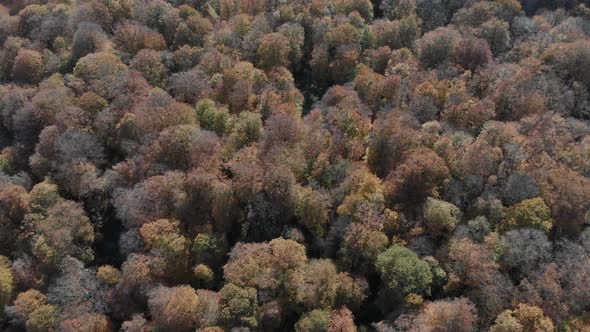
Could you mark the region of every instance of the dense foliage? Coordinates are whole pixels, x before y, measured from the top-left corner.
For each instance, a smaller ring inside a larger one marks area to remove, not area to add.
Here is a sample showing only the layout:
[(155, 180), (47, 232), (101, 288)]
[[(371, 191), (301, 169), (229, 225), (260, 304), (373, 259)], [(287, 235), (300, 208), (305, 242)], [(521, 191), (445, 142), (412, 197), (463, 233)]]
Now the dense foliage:
[(0, 4), (0, 331), (129, 331), (297, 331), (302, 332), (427, 331), (590, 331), (590, 0), (11, 0)]

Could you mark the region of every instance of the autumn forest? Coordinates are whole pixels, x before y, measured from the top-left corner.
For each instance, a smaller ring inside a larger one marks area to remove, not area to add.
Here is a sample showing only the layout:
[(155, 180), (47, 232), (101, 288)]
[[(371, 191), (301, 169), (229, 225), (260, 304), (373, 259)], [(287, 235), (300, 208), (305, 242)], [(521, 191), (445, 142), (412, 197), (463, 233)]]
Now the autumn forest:
[(0, 332), (252, 332), (263, 331), (332, 332), (590, 332), (590, 0), (0, 0)]

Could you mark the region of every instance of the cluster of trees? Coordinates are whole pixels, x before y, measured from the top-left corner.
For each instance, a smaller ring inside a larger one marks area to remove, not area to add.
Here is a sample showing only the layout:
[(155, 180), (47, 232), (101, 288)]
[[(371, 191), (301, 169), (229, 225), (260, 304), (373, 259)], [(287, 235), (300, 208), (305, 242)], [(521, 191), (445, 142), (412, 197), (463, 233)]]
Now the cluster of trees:
[(287, 1), (245, 0), (13, 0), (0, 7), (0, 331), (203, 331), (297, 331), (301, 332), (404, 331), (587, 331), (590, 327), (590, 6), (589, 0), (309, 0)]

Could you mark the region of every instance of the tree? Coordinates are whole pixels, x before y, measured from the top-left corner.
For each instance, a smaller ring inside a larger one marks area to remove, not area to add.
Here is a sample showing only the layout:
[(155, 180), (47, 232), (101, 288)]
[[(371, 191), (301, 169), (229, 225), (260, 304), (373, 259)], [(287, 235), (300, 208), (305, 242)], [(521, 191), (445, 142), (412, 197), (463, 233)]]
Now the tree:
[(303, 50), (305, 40), (304, 29), (302, 26), (296, 23), (286, 23), (278, 28), (278, 32), (282, 34), (288, 38), (290, 47), (289, 59), (289, 63), (294, 65), (299, 63), (303, 55)]
[(125, 74), (128, 68), (121, 62), (120, 58), (113, 54), (105, 52), (99, 52), (86, 55), (78, 60), (73, 72), (75, 76), (83, 80), (91, 85), (93, 91), (103, 97), (110, 97), (115, 91), (116, 81), (120, 80), (121, 76)]
[(322, 236), (325, 231), (326, 225), (329, 221), (329, 212), (330, 204), (329, 197), (325, 194), (309, 187), (298, 187), (295, 192), (294, 213), (297, 218), (299, 218), (299, 222), (317, 235)]
[(507, 22), (511, 22), (517, 16), (519, 16), (522, 11), (522, 7), (520, 1), (516, 0), (495, 0), (495, 12), (498, 17)]
[(220, 301), (219, 305), (220, 309), (220, 317), (226, 326), (231, 327), (237, 327), (256, 328), (258, 324), (256, 316), (257, 310), (257, 294), (255, 288), (242, 288), (232, 283), (228, 283), (220, 291)]
[(338, 289), (339, 280), (335, 265), (329, 260), (312, 260), (294, 277), (293, 284), (296, 294), (296, 300), (307, 308), (312, 309), (316, 308), (321, 309), (325, 309), (332, 308), (334, 305)]
[(82, 57), (92, 53), (103, 51), (105, 50), (109, 42), (108, 38), (101, 27), (97, 24), (88, 22), (82, 22), (77, 28), (74, 34), (72, 44), (72, 61), (76, 61)]
[(6, 311), (26, 327), (27, 331), (38, 332), (49, 331), (55, 328), (57, 317), (57, 307), (47, 303), (47, 297), (43, 294), (36, 290), (30, 288), (30, 290), (20, 293), (15, 300), (13, 306), (8, 307)]
[(153, 328), (152, 324), (148, 323), (148, 321), (144, 318), (142, 314), (135, 314), (131, 319), (124, 322), (123, 323), (121, 327), (121, 330), (125, 332), (139, 332), (147, 330), (145, 329)]
[(541, 331), (554, 331), (554, 325), (550, 318), (546, 317), (541, 309), (535, 306), (523, 303), (521, 303), (513, 310), (507, 310), (501, 313), (497, 318), (494, 325), (490, 329), (491, 332), (518, 331), (526, 332)]
[(501, 231), (505, 231), (516, 228), (525, 228), (527, 227), (539, 229), (547, 233), (553, 228), (553, 221), (551, 217), (551, 212), (549, 208), (545, 203), (542, 198), (538, 197), (523, 201), (511, 207), (507, 210), (505, 219), (496, 227)]
[(484, 22), (494, 17), (495, 3), (491, 2), (477, 2), (472, 5), (465, 8), (459, 9), (452, 18), (452, 22), (459, 25), (465, 25), (473, 27), (477, 27), (481, 26)]
[(57, 185), (46, 180), (37, 184), (31, 189), (30, 193), (30, 206), (31, 212), (36, 213), (41, 213), (46, 214), (48, 210), (52, 207), (62, 199), (59, 194)]
[(395, 292), (399, 292), (403, 296), (413, 293), (418, 294), (429, 294), (433, 276), (428, 263), (420, 259), (414, 252), (407, 248), (397, 245), (393, 245), (378, 256), (375, 265), (377, 270), (380, 275), (383, 282), (387, 289)]
[(546, 52), (545, 57), (548, 61), (550, 63), (558, 69), (564, 71), (572, 78), (583, 83), (586, 87), (590, 87), (590, 81), (587, 76), (588, 72), (588, 54), (590, 54), (590, 43), (582, 40), (578, 40), (574, 42), (566, 44), (558, 44), (551, 48)]
[(390, 19), (401, 19), (416, 13), (416, 0), (385, 0), (381, 2), (381, 8), (386, 16)]
[(419, 40), (417, 42), (418, 52), (418, 56), (422, 64), (426, 67), (434, 67), (452, 59), (455, 55), (461, 41), (461, 36), (454, 27), (450, 26), (448, 27), (442, 27), (427, 33)]
[(582, 176), (577, 172), (564, 168), (559, 168), (546, 171), (540, 170), (535, 177), (541, 189), (542, 197), (551, 210), (552, 215), (555, 221), (555, 225), (559, 231), (571, 236), (579, 234), (581, 227), (585, 222), (585, 216), (590, 206), (590, 180)]
[(168, 90), (178, 101), (194, 104), (200, 99), (208, 96), (210, 92), (210, 83), (206, 74), (197, 67), (197, 68), (188, 71), (172, 74), (168, 80)]
[(78, 317), (62, 321), (59, 326), (60, 331), (67, 332), (73, 332), (77, 331), (84, 330), (91, 332), (109, 332), (113, 330), (112, 325), (108, 318), (104, 315), (100, 314), (85, 314)]
[(7, 183), (0, 185), (0, 209), (3, 211), (1, 215), (8, 218), (13, 222), (16, 223), (20, 222), (23, 218), (30, 210), (30, 196), (26, 189), (16, 184)]
[(33, 253), (42, 263), (50, 265), (58, 265), (62, 259), (68, 255), (71, 255), (85, 261), (90, 261), (94, 258), (92, 250), (90, 246), (94, 240), (94, 229), (89, 219), (79, 203), (62, 199), (47, 210), (46, 215), (32, 214), (28, 214), (25, 221), (33, 231), (30, 241)]
[(450, 331), (464, 332), (473, 331), (477, 323), (477, 312), (473, 303), (465, 298), (457, 298), (450, 300), (440, 300), (427, 303), (415, 319), (415, 329), (421, 331), (437, 331), (452, 332)]
[(113, 285), (118, 283), (121, 279), (121, 272), (116, 268), (112, 266), (108, 265), (103, 265), (98, 268), (97, 273), (97, 277), (103, 282), (109, 285)]
[(118, 217), (122, 219), (128, 227), (140, 226), (145, 223), (159, 219), (173, 217), (179, 212), (180, 208), (184, 202), (182, 198), (186, 197), (183, 186), (185, 181), (184, 176), (178, 173), (166, 173), (168, 174), (151, 177), (137, 184), (133, 188), (115, 193), (114, 202)]
[(240, 113), (235, 123), (233, 135), (232, 135), (237, 148), (245, 146), (258, 141), (262, 135), (262, 122), (260, 114), (246, 111)]
[(456, 276), (461, 284), (475, 288), (492, 283), (496, 275), (498, 266), (495, 262), (494, 257), (487, 247), (481, 244), (477, 244), (466, 238), (459, 240), (453, 240), (450, 244), (448, 254), (448, 258), (446, 263), (448, 271)]
[(479, 130), (485, 123), (494, 118), (495, 115), (493, 102), (486, 100), (478, 100), (475, 98), (470, 98), (462, 102), (455, 104), (451, 104), (446, 106), (442, 114), (442, 119), (448, 122), (458, 128), (463, 128), (475, 132)]
[(328, 327), (327, 332), (356, 332), (357, 330), (356, 326), (354, 322), (352, 312), (345, 307), (337, 310), (333, 310), (330, 316), (330, 323)]
[(368, 221), (364, 222), (353, 222), (346, 228), (340, 250), (340, 259), (345, 266), (349, 266), (355, 271), (365, 272), (370, 265), (374, 262), (378, 255), (384, 251), (389, 243), (388, 237), (382, 230), (383, 226), (373, 221)]
[(437, 238), (451, 233), (457, 226), (460, 220), (460, 211), (457, 207), (450, 203), (432, 198), (428, 198), (425, 204), (424, 213), (424, 220), (427, 230), (433, 238)]
[(229, 260), (224, 267), (224, 275), (226, 280), (240, 287), (254, 287), (258, 289), (278, 290), (280, 288), (285, 286), (285, 282), (289, 280), (292, 272), (304, 266), (307, 261), (304, 246), (291, 240), (287, 240), (279, 238), (269, 242), (261, 243), (239, 243), (235, 245), (230, 254)]
[(332, 81), (338, 84), (344, 84), (352, 80), (356, 73), (356, 68), (359, 62), (360, 56), (359, 48), (355, 45), (348, 44), (338, 47), (335, 51), (334, 59), (330, 66), (330, 77)]
[(362, 222), (366, 221), (367, 214), (382, 212), (384, 200), (382, 183), (380, 179), (369, 171), (364, 164), (351, 169), (343, 180), (339, 187), (337, 198), (341, 203), (337, 209), (339, 216), (352, 218), (353, 221)]
[(12, 68), (12, 77), (16, 82), (34, 84), (38, 83), (43, 77), (45, 69), (44, 66), (44, 62), (41, 54), (34, 50), (20, 49), (14, 60), (14, 64)]
[(148, 249), (161, 251), (169, 255), (171, 259), (179, 260), (187, 257), (189, 241), (180, 233), (179, 224), (177, 221), (165, 219), (160, 219), (153, 222), (146, 223), (141, 226), (140, 231), (141, 236), (145, 245)]
[(81, 22), (91, 22), (99, 25), (108, 32), (113, 25), (113, 19), (111, 14), (106, 6), (101, 2), (93, 2), (82, 3), (80, 6), (76, 6), (72, 15), (70, 24), (75, 27), (79, 26)]
[(465, 1), (461, 0), (457, 1), (429, 0), (416, 0), (417, 6), (416, 10), (418, 15), (422, 21), (423, 31), (431, 31), (439, 27), (447, 24), (453, 12), (461, 8)]
[(198, 14), (189, 17), (185, 20), (179, 23), (174, 36), (174, 45), (178, 47), (183, 45), (196, 46), (202, 46), (204, 43), (207, 35), (213, 28), (213, 26), (209, 20)]
[(150, 292), (148, 303), (151, 315), (158, 325), (160, 327), (164, 329), (183, 331), (193, 331), (198, 318), (197, 316), (199, 301), (198, 297), (194, 289), (189, 286), (178, 286), (170, 288), (163, 286), (159, 286)]
[(212, 272), (211, 268), (204, 264), (200, 264), (196, 266), (195, 267), (193, 271), (193, 272), (196, 278), (200, 281), (204, 283), (205, 285), (210, 284), (213, 282), (215, 276), (213, 270)]
[(277, 66), (288, 66), (290, 62), (289, 57), (290, 44), (289, 39), (282, 34), (278, 33), (270, 33), (263, 37), (257, 51), (258, 65), (262, 68), (268, 69)]
[(547, 262), (551, 257), (551, 252), (552, 246), (544, 232), (540, 230), (524, 228), (510, 231), (505, 234), (501, 239), (500, 250), (501, 256), (500, 261), (510, 269), (512, 269), (524, 276), (528, 275)]
[(367, 160), (372, 171), (382, 178), (386, 177), (390, 172), (396, 168), (412, 149), (419, 146), (420, 132), (411, 126), (411, 123), (407, 123), (399, 113), (395, 114), (381, 116), (374, 122), (373, 134), (370, 139)]
[(105, 285), (100, 282), (93, 270), (85, 268), (83, 262), (71, 257), (65, 257), (59, 265), (57, 277), (52, 280), (47, 287), (47, 298), (48, 302), (60, 308), (60, 319), (68, 319), (77, 317), (90, 312), (99, 313), (105, 313), (108, 307), (107, 300), (109, 295)]
[(295, 326), (295, 332), (321, 332), (326, 331), (330, 323), (330, 312), (323, 310), (317, 309), (306, 313), (299, 319)]
[(487, 40), (494, 55), (498, 55), (508, 49), (510, 45), (511, 41), (509, 28), (509, 24), (503, 21), (496, 18), (493, 18), (486, 22), (481, 25), (481, 36)]
[(4, 256), (0, 256), (0, 307), (0, 315), (4, 315), (4, 306), (8, 304), (12, 298), (15, 284), (14, 276), (11, 270), (11, 265), (9, 260)]
[(513, 172), (506, 180), (503, 186), (501, 194), (502, 201), (509, 205), (513, 205), (521, 202), (525, 200), (534, 199), (540, 195), (540, 190), (538, 185), (532, 176), (518, 172)]
[(449, 176), (449, 170), (442, 159), (431, 150), (422, 148), (410, 151), (404, 162), (388, 175), (384, 182), (384, 186), (386, 194), (392, 202), (403, 204), (418, 204), (422, 202), (433, 193), (437, 193), (442, 187)]
[(162, 62), (160, 52), (148, 49), (140, 50), (130, 63), (131, 69), (141, 72), (144, 77), (151, 85), (163, 88), (166, 86), (168, 74), (168, 69)]
[(481, 39), (472, 37), (463, 40), (459, 46), (456, 53), (456, 61), (465, 68), (474, 71), (480, 67), (484, 66), (492, 60), (492, 55), (489, 44), (485, 39)]
[(163, 36), (157, 32), (152, 30), (145, 26), (140, 24), (129, 22), (123, 22), (117, 26), (113, 40), (119, 49), (123, 50), (133, 55), (137, 54), (142, 49), (162, 50), (166, 48), (166, 42)]
[(207, 130), (215, 132), (220, 137), (226, 134), (230, 131), (230, 114), (228, 109), (224, 107), (216, 106), (214, 101), (210, 99), (202, 99), (197, 102), (196, 107), (197, 116), (198, 118), (200, 127)]

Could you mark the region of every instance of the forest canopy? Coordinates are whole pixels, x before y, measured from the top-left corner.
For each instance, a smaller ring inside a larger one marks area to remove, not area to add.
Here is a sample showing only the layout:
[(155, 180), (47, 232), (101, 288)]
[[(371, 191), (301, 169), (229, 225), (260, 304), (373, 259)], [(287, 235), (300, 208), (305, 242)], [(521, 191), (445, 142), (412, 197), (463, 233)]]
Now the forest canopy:
[(296, 331), (301, 332), (471, 332), (590, 331), (590, 0), (7, 0), (0, 3), (0, 330), (40, 332), (194, 332)]

